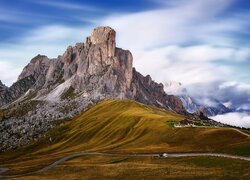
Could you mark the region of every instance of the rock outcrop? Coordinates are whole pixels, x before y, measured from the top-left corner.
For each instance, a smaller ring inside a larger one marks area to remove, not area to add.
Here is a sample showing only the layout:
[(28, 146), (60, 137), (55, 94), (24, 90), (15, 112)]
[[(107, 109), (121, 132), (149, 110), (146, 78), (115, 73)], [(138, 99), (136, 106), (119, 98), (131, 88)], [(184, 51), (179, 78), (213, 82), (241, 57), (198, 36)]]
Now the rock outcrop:
[[(6, 124), (11, 127), (20, 126), (25, 127), (25, 131), (19, 132), (22, 139), (15, 144), (8, 141), (8, 139), (2, 139), (0, 143), (4, 143), (4, 149), (16, 147), (28, 142), (35, 133), (37, 138), (37, 132), (45, 132), (50, 123), (55, 120), (70, 118), (76, 115), (90, 105), (100, 100), (109, 98), (116, 99), (130, 99), (138, 101), (142, 103), (162, 108), (179, 113), (185, 114), (186, 112), (180, 99), (174, 96), (170, 96), (165, 93), (162, 85), (153, 81), (149, 75), (145, 77), (133, 69), (133, 58), (130, 51), (121, 49), (116, 47), (116, 33), (111, 27), (99, 27), (94, 29), (90, 37), (87, 37), (85, 43), (78, 43), (74, 46), (69, 46), (63, 55), (53, 59), (47, 57), (42, 55), (35, 56), (23, 70), (18, 79), (18, 81), (9, 88), (0, 92), (0, 106), (5, 107), (5, 120), (2, 125), (3, 127), (2, 133), (6, 132), (5, 129)], [(29, 109), (24, 104), (36, 101), (34, 108)], [(27, 110), (20, 115), (18, 109), (23, 109), (24, 105)], [(5, 88), (0, 84), (0, 91)], [(9, 128), (7, 133), (11, 134), (11, 130)], [(39, 123), (43, 123), (43, 126), (38, 126)], [(16, 129), (12, 133), (17, 133)], [(12, 143), (11, 147), (7, 146)]]
[(15, 83), (9, 88), (5, 87), (3, 89), (0, 93), (0, 107), (7, 104), (12, 102), (20, 97), (28, 91), (34, 84), (36, 82), (33, 76), (31, 75), (30, 75), (26, 77), (22, 79), (21, 79)]
[(141, 102), (145, 104), (152, 105), (158, 107), (164, 108), (170, 110), (183, 114), (187, 113), (186, 112), (182, 105), (182, 103), (180, 99), (175, 96), (171, 95), (167, 95), (164, 90), (164, 87), (162, 83), (159, 84), (153, 81), (152, 80), (150, 76), (148, 75), (145, 77), (139, 73), (134, 69), (133, 71), (133, 75), (132, 92), (133, 90), (135, 100)]
[(2, 82), (0, 79), (0, 93), (5, 91), (7, 88)]

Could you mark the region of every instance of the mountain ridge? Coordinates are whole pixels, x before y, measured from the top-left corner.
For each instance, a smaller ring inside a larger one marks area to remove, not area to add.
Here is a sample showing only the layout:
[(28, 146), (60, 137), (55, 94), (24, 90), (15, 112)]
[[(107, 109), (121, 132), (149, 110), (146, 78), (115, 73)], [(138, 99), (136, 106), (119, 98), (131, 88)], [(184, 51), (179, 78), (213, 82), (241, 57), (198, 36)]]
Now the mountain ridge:
[(0, 135), (2, 136), (1, 141), (4, 145), (5, 150), (15, 148), (27, 143), (32, 139), (41, 137), (43, 133), (55, 126), (54, 121), (67, 119), (75, 116), (92, 104), (104, 99), (129, 99), (182, 114), (187, 114), (179, 98), (175, 96), (166, 94), (163, 88), (163, 84), (154, 82), (149, 75), (145, 77), (136, 71), (133, 67), (133, 57), (130, 51), (121, 49), (116, 47), (116, 33), (111, 27), (98, 27), (93, 30), (91, 36), (87, 37), (85, 43), (78, 43), (74, 46), (69, 46), (63, 55), (56, 58), (50, 59), (46, 56), (42, 55), (38, 55), (31, 60), (18, 77), (18, 81), (11, 86), (0, 93), (0, 105), (1, 109), (0, 124), (3, 130)]
[(200, 114), (200, 112), (209, 117), (215, 116), (219, 114), (222, 114), (234, 111), (234, 110), (227, 107), (223, 103), (216, 99), (214, 98), (208, 97), (207, 96), (205, 100), (210, 102), (210, 104), (204, 103), (204, 97), (199, 97), (190, 95), (187, 88), (183, 87), (181, 83), (180, 82), (176, 82), (172, 81), (171, 82), (165, 83), (164, 89), (168, 94), (172, 94), (178, 96), (181, 100), (184, 107), (189, 113), (193, 113)]

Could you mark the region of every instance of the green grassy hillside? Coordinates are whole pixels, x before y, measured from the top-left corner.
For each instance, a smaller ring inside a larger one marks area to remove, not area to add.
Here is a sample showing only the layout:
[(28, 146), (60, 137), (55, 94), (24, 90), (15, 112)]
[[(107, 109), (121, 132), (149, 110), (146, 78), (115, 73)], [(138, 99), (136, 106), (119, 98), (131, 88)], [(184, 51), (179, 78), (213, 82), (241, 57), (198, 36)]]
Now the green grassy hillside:
[[(184, 117), (171, 112), (167, 112), (163, 110), (143, 105), (133, 101), (126, 100), (122, 101), (112, 100), (106, 100), (94, 106), (74, 119), (67, 122), (59, 128), (51, 132), (44, 140), (42, 149), (35, 153), (85, 151), (126, 151), (135, 152), (140, 150), (141, 147), (143, 152), (144, 151), (158, 150), (161, 146), (165, 137), (160, 137), (170, 130), (170, 122), (182, 120)], [(48, 138), (52, 137), (53, 142), (49, 142)], [(43, 147), (45, 143), (49, 143), (49, 146)]]
[(236, 154), (250, 156), (250, 141), (249, 137), (233, 129), (219, 128), (172, 128), (173, 122), (177, 122), (185, 118), (184, 117), (174, 113), (140, 104), (136, 102), (127, 100), (106, 100), (90, 108), (74, 119), (62, 122), (59, 127), (49, 132), (45, 137), (34, 143), (26, 147), (19, 149), (14, 152), (9, 152), (0, 154), (0, 158), (1, 166), (11, 168), (8, 173), (19, 172), (27, 172), (38, 169), (64, 156), (72, 153), (84, 151), (103, 152), (132, 153), (187, 152), (218, 152)]

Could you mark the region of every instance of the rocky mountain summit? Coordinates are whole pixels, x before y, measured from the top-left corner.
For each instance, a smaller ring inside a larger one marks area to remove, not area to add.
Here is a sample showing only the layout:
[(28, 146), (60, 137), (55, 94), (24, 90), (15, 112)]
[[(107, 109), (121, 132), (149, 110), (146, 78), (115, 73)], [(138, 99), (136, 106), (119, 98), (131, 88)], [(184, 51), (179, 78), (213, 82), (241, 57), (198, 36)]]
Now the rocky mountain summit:
[(0, 82), (0, 143), (1, 145), (0, 150), (12, 149), (28, 143), (30, 141), (40, 137), (49, 129), (55, 126), (55, 121), (71, 118), (78, 114), (89, 106), (103, 99), (131, 99), (145, 104), (163, 108), (167, 110), (183, 114), (187, 113), (178, 97), (171, 95), (167, 95), (164, 90), (163, 84), (159, 84), (153, 81), (149, 75), (145, 77), (136, 71), (133, 67), (133, 58), (130, 51), (121, 49), (116, 47), (116, 33), (111, 27), (99, 27), (94, 29), (90, 37), (87, 37), (85, 43), (78, 43), (74, 46), (69, 46), (63, 55), (53, 59), (50, 59), (43, 55), (39, 55), (33, 58), (28, 65), (24, 68), (17, 81), (9, 89)]

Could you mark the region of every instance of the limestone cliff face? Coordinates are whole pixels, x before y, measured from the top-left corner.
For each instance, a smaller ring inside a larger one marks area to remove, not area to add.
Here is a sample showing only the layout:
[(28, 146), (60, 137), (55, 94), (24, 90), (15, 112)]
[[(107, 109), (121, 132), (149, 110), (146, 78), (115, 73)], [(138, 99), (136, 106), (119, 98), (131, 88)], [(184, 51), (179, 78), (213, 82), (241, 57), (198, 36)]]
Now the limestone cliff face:
[[(7, 94), (2, 93), (2, 97), (0, 100), (0, 105), (6, 104), (17, 99), (26, 93), (30, 89), (33, 91), (37, 91), (37, 98), (44, 99), (48, 101), (58, 93), (62, 93), (67, 90), (70, 86), (73, 89), (75, 94), (84, 94), (90, 100), (95, 100), (109, 98), (124, 98), (133, 99), (143, 103), (171, 110), (180, 113), (185, 113), (185, 111), (180, 100), (176, 97), (167, 95), (163, 89), (163, 85), (153, 81), (149, 75), (145, 77), (138, 73), (133, 67), (133, 58), (130, 51), (121, 49), (116, 47), (116, 33), (111, 27), (96, 27), (89, 38), (88, 36), (85, 43), (78, 43), (74, 46), (69, 46), (63, 55), (51, 60), (45, 56), (39, 55), (32, 59), (29, 64), (25, 67), (20, 75), (16, 84), (11, 87)], [(8, 94), (12, 94), (10, 99), (6, 101)], [(60, 90), (64, 88), (65, 90)]]
[(149, 75), (145, 77), (138, 72), (134, 69), (133, 70), (133, 76), (132, 89), (135, 100), (141, 102), (145, 104), (151, 105), (162, 108), (168, 109), (179, 113), (184, 114), (186, 113), (185, 109), (183, 108), (181, 100), (177, 97), (172, 95), (168, 95), (164, 92), (164, 88), (162, 83), (159, 84), (153, 81)]

